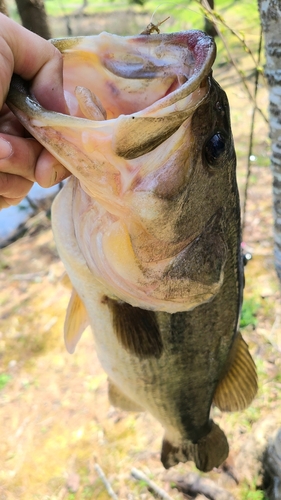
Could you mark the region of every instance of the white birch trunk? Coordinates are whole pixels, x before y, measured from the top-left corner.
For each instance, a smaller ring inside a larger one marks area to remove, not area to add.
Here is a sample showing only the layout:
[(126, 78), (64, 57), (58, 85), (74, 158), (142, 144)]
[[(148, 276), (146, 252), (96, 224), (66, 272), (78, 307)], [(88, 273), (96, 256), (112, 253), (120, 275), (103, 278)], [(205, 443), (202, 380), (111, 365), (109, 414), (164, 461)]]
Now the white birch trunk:
[(265, 38), (266, 66), (266, 72), (269, 88), (269, 106), (270, 136), (272, 143), (272, 150), (271, 165), (273, 177), (274, 237), (275, 246), (274, 250), (275, 256), (275, 265), (280, 282), (281, 280), (281, 4), (280, 0), (258, 0), (260, 13), (261, 22)]

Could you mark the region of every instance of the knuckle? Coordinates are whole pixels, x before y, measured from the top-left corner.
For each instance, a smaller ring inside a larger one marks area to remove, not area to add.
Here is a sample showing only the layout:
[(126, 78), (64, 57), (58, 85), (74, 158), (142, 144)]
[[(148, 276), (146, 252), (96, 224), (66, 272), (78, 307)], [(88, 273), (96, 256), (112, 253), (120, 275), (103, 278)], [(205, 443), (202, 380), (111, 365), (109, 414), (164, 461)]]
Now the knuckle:
[(11, 186), (11, 177), (9, 174), (0, 172), (0, 195), (3, 195), (1, 196), (8, 194), (9, 190)]
[(62, 65), (63, 59), (62, 53), (60, 52), (58, 48), (57, 48), (53, 45), (52, 44), (53, 50), (53, 58), (57, 60), (55, 61)]
[(10, 205), (6, 199), (4, 197), (0, 196), (0, 210), (2, 210), (2, 209), (10, 207)]

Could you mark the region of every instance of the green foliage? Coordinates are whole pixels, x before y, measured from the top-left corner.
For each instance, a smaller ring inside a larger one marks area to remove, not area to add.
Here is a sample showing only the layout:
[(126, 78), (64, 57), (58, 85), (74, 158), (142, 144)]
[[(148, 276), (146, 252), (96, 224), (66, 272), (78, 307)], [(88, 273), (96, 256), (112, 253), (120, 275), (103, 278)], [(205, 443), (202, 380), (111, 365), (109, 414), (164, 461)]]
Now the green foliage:
[(92, 485), (86, 485), (83, 490), (82, 495), (83, 500), (92, 500), (94, 497), (95, 491), (95, 487)]
[(242, 493), (242, 495), (241, 500), (268, 500), (268, 498), (264, 492), (260, 490), (255, 490), (257, 491), (249, 491)]
[(2, 390), (7, 384), (10, 380), (11, 379), (11, 375), (5, 373), (1, 373), (3, 374), (0, 374), (0, 390)]
[(252, 480), (252, 484), (249, 485), (247, 482), (241, 485), (241, 500), (269, 500), (265, 492), (259, 489), (258, 488), (257, 484), (258, 480), (256, 476), (254, 476)]
[(249, 325), (251, 325), (256, 326), (257, 322), (256, 314), (260, 306), (260, 303), (254, 298), (248, 298), (250, 299), (245, 299), (243, 303), (241, 316), (240, 323), (240, 327), (243, 328)]
[(129, 0), (129, 4), (136, 5), (144, 6), (145, 2), (145, 0)]

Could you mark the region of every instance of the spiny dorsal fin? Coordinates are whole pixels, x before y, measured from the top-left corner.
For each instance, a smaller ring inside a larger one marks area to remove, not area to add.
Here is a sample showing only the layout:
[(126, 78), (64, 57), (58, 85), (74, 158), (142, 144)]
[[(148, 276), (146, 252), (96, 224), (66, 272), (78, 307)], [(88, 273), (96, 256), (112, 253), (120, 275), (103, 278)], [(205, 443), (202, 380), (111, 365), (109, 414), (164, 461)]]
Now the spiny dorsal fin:
[(213, 401), (213, 402), (221, 411), (235, 411), (242, 410), (249, 406), (256, 394), (258, 386), (257, 383), (257, 377), (255, 364), (250, 354), (246, 343), (243, 339), (240, 332), (238, 332), (232, 348), (230, 354), (227, 371), (217, 386)]
[(113, 319), (113, 327), (118, 340), (125, 350), (135, 355), (141, 359), (152, 357), (160, 358), (163, 348), (163, 344), (156, 317), (154, 312), (136, 307), (105, 297), (104, 301), (109, 307), (112, 313)]
[(68, 306), (64, 326), (64, 338), (67, 351), (72, 354), (75, 350), (76, 346), (89, 322), (86, 309), (82, 301), (78, 295), (75, 289), (73, 289), (71, 297)]

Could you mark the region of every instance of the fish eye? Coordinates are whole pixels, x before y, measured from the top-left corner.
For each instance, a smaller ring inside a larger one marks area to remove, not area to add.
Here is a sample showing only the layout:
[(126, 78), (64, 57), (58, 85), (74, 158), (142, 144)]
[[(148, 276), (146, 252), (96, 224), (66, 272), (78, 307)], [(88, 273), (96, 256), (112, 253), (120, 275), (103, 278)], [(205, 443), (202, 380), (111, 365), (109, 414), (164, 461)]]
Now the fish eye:
[(207, 163), (212, 167), (220, 166), (219, 162), (218, 162), (225, 151), (226, 142), (223, 136), (220, 132), (217, 132), (211, 137), (205, 145), (205, 150), (204, 152)]

